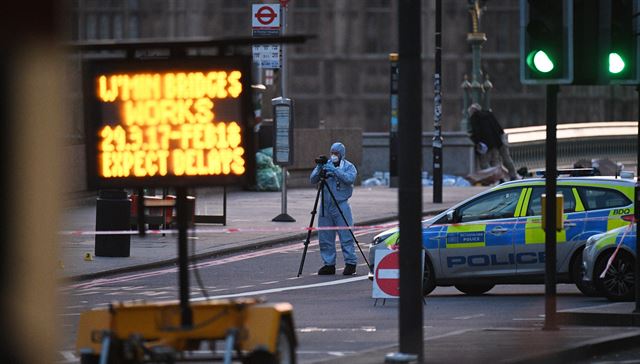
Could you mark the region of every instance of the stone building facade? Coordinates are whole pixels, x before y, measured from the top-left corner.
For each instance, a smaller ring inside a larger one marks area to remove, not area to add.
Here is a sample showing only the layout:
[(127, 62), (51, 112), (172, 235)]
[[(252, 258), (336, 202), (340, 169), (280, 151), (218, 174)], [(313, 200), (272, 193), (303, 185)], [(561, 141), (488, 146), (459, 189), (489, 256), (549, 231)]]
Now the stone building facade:
[[(381, 132), (388, 130), (389, 108), (388, 96), (389, 80), (388, 52), (397, 51), (397, 3), (392, 0), (290, 0), (287, 14), (289, 34), (312, 34), (317, 36), (303, 45), (289, 46), (287, 68), (289, 93), (297, 104), (297, 119), (299, 127), (316, 127), (322, 119), (326, 126), (362, 127), (364, 131)], [(240, 0), (75, 0), (71, 3), (70, 38), (77, 40), (156, 38), (171, 39), (198, 36), (231, 36), (250, 35), (250, 4), (258, 1)], [(518, 0), (492, 0), (486, 2), (486, 8), (481, 19), (481, 27), (488, 39), (482, 50), (482, 70), (489, 75), (494, 87), (491, 97), (493, 109), (506, 127), (542, 124), (544, 113), (544, 88), (540, 86), (522, 86), (519, 81)], [(462, 92), (460, 87), (464, 74), (470, 73), (471, 65), (470, 49), (465, 40), (470, 26), (466, 0), (443, 0), (443, 130), (460, 130)], [(624, 120), (635, 119), (636, 92), (629, 87), (613, 86), (609, 87), (563, 87), (560, 95), (559, 118), (560, 122), (581, 121)], [(422, 31), (424, 66), (424, 130), (432, 130), (432, 81), (434, 45), (434, 1), (424, 0), (422, 6), (423, 19)]]
[[(287, 59), (288, 95), (296, 101), (296, 126), (302, 128), (315, 128), (322, 124), (327, 128), (344, 127), (359, 127), (365, 132), (388, 132), (389, 114), (389, 53), (397, 51), (398, 35), (397, 2), (392, 0), (290, 0), (287, 14), (287, 34), (309, 34), (317, 36), (304, 44), (288, 46)], [(250, 4), (262, 1), (236, 0), (72, 0), (70, 4), (69, 39), (76, 40), (156, 38), (171, 39), (194, 37), (249, 36), (251, 32)], [(481, 20), (481, 28), (488, 38), (482, 49), (482, 68), (494, 85), (491, 95), (492, 108), (505, 128), (544, 124), (545, 93), (543, 86), (522, 86), (519, 79), (519, 2), (515, 0), (489, 0)], [(465, 37), (471, 26), (467, 0), (445, 0), (443, 4), (443, 131), (461, 131), (462, 91), (460, 87), (464, 75), (471, 73), (471, 53)], [(632, 87), (612, 86), (594, 87), (562, 87), (559, 100), (559, 122), (616, 120), (632, 120), (636, 119), (637, 97)], [(424, 77), (423, 131), (433, 130), (433, 96), (432, 77), (434, 66), (434, 1), (422, 0), (423, 73)], [(70, 76), (71, 97), (77, 107), (74, 111), (70, 139), (82, 143), (82, 121), (80, 85), (80, 56), (70, 56)], [(266, 94), (277, 94), (277, 90), (271, 88)]]

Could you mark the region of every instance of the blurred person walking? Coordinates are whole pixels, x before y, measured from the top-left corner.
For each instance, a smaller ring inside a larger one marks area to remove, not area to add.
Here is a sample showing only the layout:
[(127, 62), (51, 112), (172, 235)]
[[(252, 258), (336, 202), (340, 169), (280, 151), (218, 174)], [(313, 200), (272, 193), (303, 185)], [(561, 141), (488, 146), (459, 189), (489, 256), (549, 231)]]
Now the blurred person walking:
[(488, 110), (483, 110), (479, 104), (473, 103), (468, 109), (470, 121), (471, 131), (470, 139), (474, 142), (475, 148), (479, 155), (480, 168), (484, 169), (498, 165), (503, 164), (506, 169), (511, 180), (516, 180), (518, 178), (513, 161), (510, 156), (506, 134), (492, 112)]

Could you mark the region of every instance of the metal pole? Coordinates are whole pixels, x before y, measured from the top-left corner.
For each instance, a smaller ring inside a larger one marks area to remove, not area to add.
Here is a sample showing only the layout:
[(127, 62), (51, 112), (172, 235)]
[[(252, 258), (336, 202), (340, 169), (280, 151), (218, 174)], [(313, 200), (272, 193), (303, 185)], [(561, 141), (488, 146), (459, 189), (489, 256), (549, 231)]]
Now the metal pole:
[(442, 103), (441, 96), (441, 6), (441, 0), (436, 0), (435, 5), (435, 63), (434, 86), (434, 136), (432, 140), (433, 154), (433, 203), (442, 203), (442, 189), (443, 159), (442, 147), (443, 141), (441, 130)]
[[(282, 56), (280, 72), (281, 73), (280, 77), (281, 81), (281, 95), (283, 99), (286, 97), (286, 74), (285, 70), (286, 58), (286, 48), (285, 44), (281, 44), (281, 50)], [(281, 6), (281, 35), (284, 36), (286, 29), (286, 8), (287, 4), (283, 3)]]
[(467, 42), (471, 45), (472, 51), (472, 79), (471, 83), (472, 99), (472, 103), (482, 103), (483, 87), (481, 83), (482, 76), (481, 63), (481, 53), (482, 45), (486, 40), (486, 34), (480, 31), (480, 19), (482, 10), (479, 4), (479, 0), (469, 0), (469, 9), (471, 13), (472, 28), (470, 33), (467, 34)]
[[(281, 216), (288, 216), (287, 211), (287, 170), (286, 166), (281, 166), (282, 174), (282, 183), (281, 212)], [(286, 58), (286, 46), (283, 44), (281, 44), (282, 59), (280, 73), (281, 71), (281, 96), (283, 100), (286, 96), (286, 74), (285, 70)], [(286, 28), (286, 8), (287, 4), (283, 3), (281, 6), (281, 20), (282, 30), (281, 35), (284, 36)], [(289, 220), (283, 220), (286, 221), (296, 221), (292, 218)]]
[(556, 203), (557, 155), (556, 151), (557, 143), (556, 137), (557, 119), (557, 101), (558, 85), (546, 85), (546, 169), (545, 173), (546, 187), (546, 202), (545, 207), (546, 213), (544, 230), (545, 228), (545, 320), (543, 330), (558, 330), (556, 322), (556, 213)]
[(421, 226), (422, 198), (421, 172), (422, 168), (422, 94), (421, 29), (421, 0), (400, 0), (398, 4), (399, 30), (399, 67), (401, 71), (399, 76), (399, 160), (403, 161), (399, 166), (399, 212), (400, 228), (403, 242), (399, 251), (400, 267), (399, 330), (399, 349), (401, 353), (416, 355), (419, 362), (423, 363), (423, 335), (422, 268), (421, 264), (422, 248), (422, 230)]
[(389, 187), (398, 187), (398, 107), (398, 78), (399, 74), (398, 61), (398, 53), (389, 53), (390, 67), (390, 116), (389, 139)]
[[(638, 257), (640, 257), (640, 231), (638, 228), (638, 222), (640, 219), (640, 185), (638, 181), (636, 181), (635, 190), (634, 211), (634, 215), (636, 227), (636, 263), (634, 266), (634, 276), (635, 298), (635, 308), (634, 313), (640, 313), (640, 265)], [(638, 130), (637, 141), (638, 139), (637, 157), (636, 176), (640, 178), (640, 86), (635, 89), (638, 93)]]
[(189, 283), (187, 234), (188, 220), (191, 215), (187, 205), (187, 195), (185, 187), (178, 187), (176, 190), (176, 209), (178, 228), (178, 248), (179, 280), (179, 291), (180, 307), (182, 327), (192, 327), (192, 313), (189, 304)]

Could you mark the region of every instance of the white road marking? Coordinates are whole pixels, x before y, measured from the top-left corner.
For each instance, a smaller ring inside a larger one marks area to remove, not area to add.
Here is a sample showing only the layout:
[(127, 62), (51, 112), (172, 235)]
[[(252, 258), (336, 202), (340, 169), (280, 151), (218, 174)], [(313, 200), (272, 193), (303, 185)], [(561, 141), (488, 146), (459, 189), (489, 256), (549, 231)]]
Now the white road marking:
[(446, 337), (459, 335), (462, 334), (469, 332), (474, 331), (474, 329), (461, 329), (463, 330), (459, 330), (440, 335), (438, 335), (424, 339), (424, 341), (426, 341), (438, 339)]
[(545, 319), (543, 318), (514, 318), (511, 320), (516, 321), (541, 321)]
[(79, 359), (75, 354), (75, 352), (71, 351), (60, 351), (61, 356), (67, 361), (70, 362), (74, 362), (79, 360)]
[(136, 294), (153, 297), (156, 296), (165, 295), (169, 293), (170, 292), (164, 291), (157, 292), (155, 291), (147, 291), (143, 292), (140, 292)]
[(255, 287), (255, 285), (246, 285), (242, 286), (236, 287), (236, 289), (243, 289), (248, 288)]
[[(245, 292), (233, 294), (215, 296), (211, 296), (210, 299), (218, 299), (239, 297), (261, 295), (265, 294), (274, 293), (312, 288), (345, 284), (368, 279), (368, 276), (360, 276), (351, 278), (341, 279), (331, 281), (305, 285), (284, 287), (262, 290)], [(192, 299), (191, 301), (201, 301), (205, 298)]]
[(321, 351), (299, 351), (299, 350), (295, 352), (300, 355), (327, 355), (325, 354), (333, 355), (338, 354), (349, 355), (357, 353), (354, 351), (345, 351), (337, 352), (333, 351), (329, 352)]
[[(233, 255), (228, 257), (208, 260), (196, 263), (189, 266), (189, 271), (200, 267), (200, 269), (230, 263), (241, 261), (253, 258), (260, 257), (283, 252), (291, 252), (300, 250), (303, 246), (298, 244), (289, 245), (274, 247), (237, 255)], [(114, 284), (175, 273), (178, 271), (178, 267), (169, 268), (118, 276), (111, 278), (101, 278), (86, 282), (70, 285), (60, 290), (65, 291), (76, 289), (88, 289), (102, 286), (110, 284)], [(376, 228), (361, 230), (354, 233), (357, 236), (365, 235), (374, 232), (384, 230)], [(309, 245), (315, 248), (318, 244), (315, 238)]]
[(604, 308), (609, 308), (613, 306), (625, 305), (629, 305), (629, 303), (625, 302), (618, 302), (616, 303), (611, 303), (584, 307), (561, 310), (557, 311), (560, 312), (564, 312), (581, 311), (585, 311), (596, 310)]
[(75, 305), (71, 306), (67, 306), (64, 308), (69, 309), (85, 308), (85, 306), (83, 305)]
[(376, 327), (372, 326), (365, 326), (358, 328), (326, 328), (312, 327), (308, 327), (295, 330), (302, 333), (323, 332), (356, 332), (360, 331), (367, 332), (375, 332), (377, 331)]
[(477, 314), (465, 316), (454, 317), (453, 319), (456, 320), (466, 320), (474, 318), (482, 317), (486, 315), (484, 314), (480, 314), (482, 313), (478, 314)]
[(267, 285), (272, 284), (279, 283), (279, 281), (267, 281), (269, 282), (265, 282), (259, 283), (262, 285)]

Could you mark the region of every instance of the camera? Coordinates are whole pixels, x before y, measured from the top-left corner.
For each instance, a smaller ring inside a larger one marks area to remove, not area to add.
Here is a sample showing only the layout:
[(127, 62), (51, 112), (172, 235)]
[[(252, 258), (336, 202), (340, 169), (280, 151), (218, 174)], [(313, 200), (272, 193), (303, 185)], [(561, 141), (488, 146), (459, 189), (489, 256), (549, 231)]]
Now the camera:
[(315, 160), (316, 165), (317, 164), (321, 164), (323, 165), (327, 163), (328, 161), (328, 160), (327, 156), (323, 155), (319, 155)]

